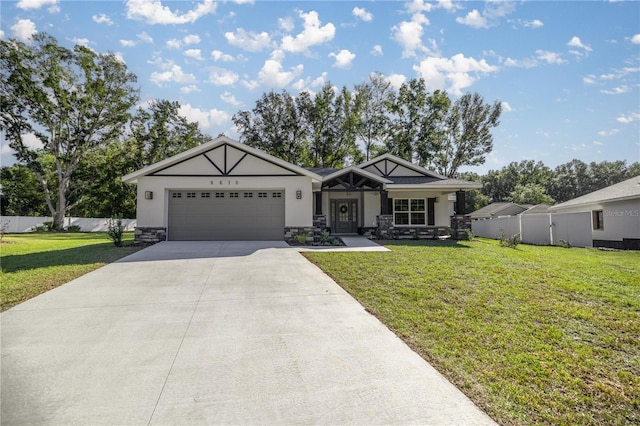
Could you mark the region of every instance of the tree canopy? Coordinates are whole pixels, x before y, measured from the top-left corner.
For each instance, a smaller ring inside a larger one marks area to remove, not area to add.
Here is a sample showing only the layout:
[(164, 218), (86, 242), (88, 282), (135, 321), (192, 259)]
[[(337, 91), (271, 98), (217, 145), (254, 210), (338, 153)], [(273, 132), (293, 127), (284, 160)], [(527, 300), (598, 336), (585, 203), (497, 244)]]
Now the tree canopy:
[[(129, 117), (129, 110), (138, 99), (138, 91), (131, 85), (137, 81), (135, 75), (129, 73), (125, 65), (112, 54), (99, 54), (83, 46), (77, 46), (72, 50), (59, 46), (56, 39), (43, 33), (33, 36), (33, 43), (29, 45), (13, 39), (0, 40), (0, 84), (1, 102), (0, 129), (4, 131), (10, 146), (16, 153), (16, 158), (34, 172), (42, 186), (46, 204), (53, 218), (55, 229), (62, 230), (65, 213), (70, 206), (69, 197), (75, 189), (74, 175), (83, 156), (111, 140), (118, 137)], [(35, 148), (25, 140), (28, 134), (34, 135), (41, 147)]]

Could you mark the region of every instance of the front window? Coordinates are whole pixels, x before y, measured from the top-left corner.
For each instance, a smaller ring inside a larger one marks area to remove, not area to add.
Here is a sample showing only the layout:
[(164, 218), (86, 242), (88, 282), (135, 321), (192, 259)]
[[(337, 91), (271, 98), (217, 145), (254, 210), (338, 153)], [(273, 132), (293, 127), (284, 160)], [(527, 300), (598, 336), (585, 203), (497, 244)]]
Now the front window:
[(394, 225), (418, 225), (422, 226), (426, 225), (426, 199), (394, 199), (393, 205)]

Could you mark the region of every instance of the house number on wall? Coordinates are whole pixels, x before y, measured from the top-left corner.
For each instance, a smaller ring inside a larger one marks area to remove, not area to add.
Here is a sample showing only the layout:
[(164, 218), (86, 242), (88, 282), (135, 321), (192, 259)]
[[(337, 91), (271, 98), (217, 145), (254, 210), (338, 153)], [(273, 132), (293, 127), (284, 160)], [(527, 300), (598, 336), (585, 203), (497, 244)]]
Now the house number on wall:
[[(225, 181), (224, 180), (220, 180), (219, 183), (220, 185), (224, 185), (225, 184)], [(227, 181), (226, 182), (229, 186), (230, 185), (233, 183), (231, 182), (233, 181), (229, 180)], [(212, 180), (210, 182), (211, 185), (214, 185), (216, 181)], [(237, 179), (235, 182), (235, 185), (238, 185), (239, 183), (239, 181)]]

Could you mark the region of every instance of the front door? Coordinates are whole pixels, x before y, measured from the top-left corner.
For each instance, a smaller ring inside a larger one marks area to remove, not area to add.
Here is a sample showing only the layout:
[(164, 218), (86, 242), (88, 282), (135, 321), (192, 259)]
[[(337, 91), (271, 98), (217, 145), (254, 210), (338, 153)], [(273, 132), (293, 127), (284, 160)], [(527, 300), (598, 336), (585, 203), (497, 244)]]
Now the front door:
[(331, 200), (331, 211), (332, 229), (334, 233), (357, 233), (357, 225), (358, 211), (357, 200), (348, 199), (346, 200)]

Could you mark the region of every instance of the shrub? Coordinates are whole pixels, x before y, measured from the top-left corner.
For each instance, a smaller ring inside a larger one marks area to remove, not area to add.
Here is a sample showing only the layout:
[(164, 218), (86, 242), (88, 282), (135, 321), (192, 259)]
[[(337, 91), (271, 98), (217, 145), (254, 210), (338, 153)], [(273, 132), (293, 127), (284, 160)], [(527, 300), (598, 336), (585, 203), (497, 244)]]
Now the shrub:
[(515, 249), (520, 242), (520, 235), (519, 233), (515, 234), (510, 237), (507, 238), (503, 230), (500, 230), (499, 240), (501, 246)]
[(464, 231), (464, 239), (468, 241), (473, 241), (474, 237), (474, 235), (472, 231), (467, 229), (467, 230)]
[(67, 231), (70, 232), (81, 232), (81, 226), (77, 225), (71, 225), (67, 227)]
[(563, 248), (571, 248), (572, 246), (569, 241), (564, 240), (560, 240), (560, 246)]
[(119, 217), (115, 218), (110, 218), (108, 225), (108, 234), (110, 238), (113, 242), (115, 246), (120, 247), (122, 246), (123, 235), (124, 233), (125, 227), (123, 223), (122, 218)]
[(54, 225), (53, 221), (48, 221), (43, 223), (43, 228), (48, 232), (53, 231), (54, 227)]
[(307, 235), (305, 234), (297, 234), (295, 237), (296, 241), (300, 244), (302, 245), (306, 243), (307, 237)]

